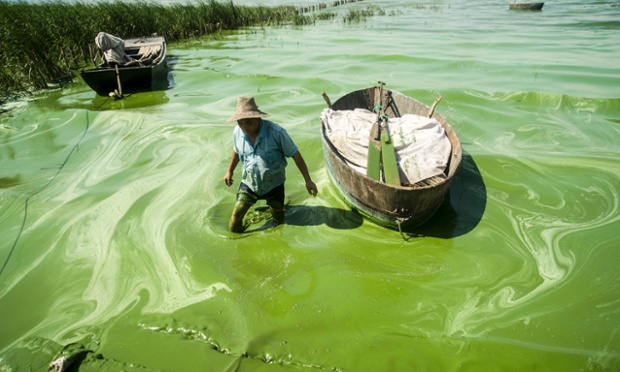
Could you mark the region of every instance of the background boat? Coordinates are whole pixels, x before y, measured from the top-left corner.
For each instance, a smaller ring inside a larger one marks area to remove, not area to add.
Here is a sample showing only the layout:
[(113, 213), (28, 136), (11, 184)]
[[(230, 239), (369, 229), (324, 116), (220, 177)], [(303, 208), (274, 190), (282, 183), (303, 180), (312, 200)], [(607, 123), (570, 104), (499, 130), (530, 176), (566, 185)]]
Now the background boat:
[(115, 91), (122, 93), (167, 89), (168, 85), (167, 77), (168, 69), (166, 62), (166, 56), (167, 50), (165, 38), (161, 36), (152, 36), (150, 37), (131, 38), (124, 40), (124, 53), (131, 58), (131, 62), (121, 64), (109, 63), (105, 61), (93, 68), (81, 71), (82, 79), (99, 95), (106, 96)]
[[(321, 131), (323, 150), (331, 180), (349, 205), (373, 222), (392, 229), (403, 229), (419, 226), (432, 216), (443, 200), (462, 158), (462, 150), (459, 139), (450, 124), (436, 112), (431, 117), (437, 120), (444, 129), (451, 145), (451, 152), (445, 176), (428, 179), (411, 186), (397, 186), (373, 179), (351, 168), (336, 150), (327, 136), (325, 122), (322, 123)], [(397, 92), (377, 87), (371, 87), (349, 93), (339, 99), (330, 107), (334, 110), (352, 110), (358, 108), (372, 110), (380, 102), (384, 103), (384, 114), (391, 118), (399, 117), (405, 114), (428, 115), (430, 111), (429, 107), (414, 99)]]
[(509, 4), (509, 9), (516, 10), (541, 10), (544, 4), (544, 2), (529, 3), (518, 3), (514, 2)]

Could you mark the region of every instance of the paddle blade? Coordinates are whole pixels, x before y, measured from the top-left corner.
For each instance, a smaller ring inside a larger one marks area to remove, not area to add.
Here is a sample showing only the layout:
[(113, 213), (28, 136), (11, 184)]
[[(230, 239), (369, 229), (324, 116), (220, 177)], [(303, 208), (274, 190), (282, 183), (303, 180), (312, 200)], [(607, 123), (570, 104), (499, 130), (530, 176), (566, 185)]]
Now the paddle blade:
[(381, 135), (381, 151), (384, 175), (386, 183), (391, 185), (400, 186), (400, 178), (397, 164), (395, 151), (393, 142), (392, 142), (388, 132), (387, 128), (383, 128)]
[(367, 168), (367, 176), (375, 180), (380, 181), (381, 154), (381, 142), (371, 138), (369, 141), (368, 153)]

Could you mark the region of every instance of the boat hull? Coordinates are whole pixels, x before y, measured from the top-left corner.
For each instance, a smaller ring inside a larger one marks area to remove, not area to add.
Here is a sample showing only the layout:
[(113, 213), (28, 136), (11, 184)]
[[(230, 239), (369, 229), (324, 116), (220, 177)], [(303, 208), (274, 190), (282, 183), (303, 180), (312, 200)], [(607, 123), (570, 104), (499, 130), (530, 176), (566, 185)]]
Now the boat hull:
[[(333, 146), (327, 136), (325, 122), (321, 127), (323, 150), (330, 178), (347, 204), (371, 221), (379, 225), (394, 229), (407, 229), (421, 225), (431, 217), (441, 204), (447, 193), (451, 182), (462, 160), (462, 148), (454, 130), (438, 113), (431, 115), (442, 125), (451, 144), (451, 154), (444, 178), (412, 186), (394, 186), (368, 177), (349, 167)], [(349, 93), (338, 100), (331, 106), (335, 110), (351, 110), (357, 108), (372, 110), (376, 106), (375, 102), (388, 102), (384, 107), (385, 114), (389, 117), (399, 117), (406, 114), (428, 115), (429, 107), (414, 99), (393, 91), (372, 87)], [(384, 99), (379, 101), (381, 91)]]
[(163, 37), (151, 37), (153, 38), (126, 39), (126, 49), (129, 53), (131, 48), (135, 48), (140, 41), (144, 44), (161, 44), (161, 50), (156, 58), (147, 61), (147, 64), (142, 65), (118, 66), (118, 79), (116, 67), (101, 64), (94, 68), (81, 71), (81, 75), (86, 84), (99, 95), (103, 96), (107, 96), (112, 92), (119, 89), (119, 80), (123, 94), (126, 93), (155, 90), (163, 90), (167, 88), (168, 84), (167, 78), (168, 72), (168, 67), (165, 59), (166, 53), (166, 44)]

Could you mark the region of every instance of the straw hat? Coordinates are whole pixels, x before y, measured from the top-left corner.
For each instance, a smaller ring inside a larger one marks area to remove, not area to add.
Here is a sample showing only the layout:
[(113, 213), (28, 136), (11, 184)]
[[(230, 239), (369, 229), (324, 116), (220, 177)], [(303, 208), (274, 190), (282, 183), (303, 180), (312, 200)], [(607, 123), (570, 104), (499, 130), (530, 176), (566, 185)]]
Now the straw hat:
[(260, 118), (269, 116), (269, 114), (261, 111), (258, 108), (253, 97), (239, 97), (237, 100), (237, 104), (235, 112), (231, 117), (227, 119), (227, 122), (231, 122), (236, 121), (241, 119), (252, 118)]

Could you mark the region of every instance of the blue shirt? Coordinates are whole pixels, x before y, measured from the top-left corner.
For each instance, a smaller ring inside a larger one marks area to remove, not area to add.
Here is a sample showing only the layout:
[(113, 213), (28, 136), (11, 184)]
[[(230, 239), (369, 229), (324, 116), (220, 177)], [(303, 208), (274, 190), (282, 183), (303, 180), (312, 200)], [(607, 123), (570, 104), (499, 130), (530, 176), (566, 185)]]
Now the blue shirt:
[(246, 184), (250, 189), (260, 196), (264, 195), (276, 187), (284, 184), (286, 178), (285, 171), (287, 164), (286, 158), (294, 156), (298, 149), (284, 128), (277, 124), (269, 120), (261, 119), (259, 132), (254, 146), (239, 126), (235, 126), (233, 133), (234, 151), (238, 154), (242, 168), (242, 182)]

